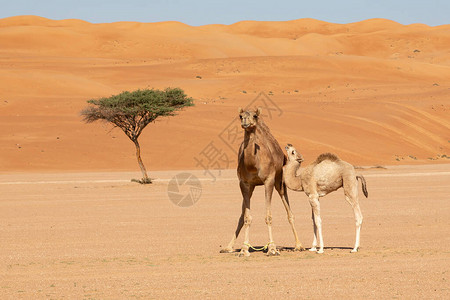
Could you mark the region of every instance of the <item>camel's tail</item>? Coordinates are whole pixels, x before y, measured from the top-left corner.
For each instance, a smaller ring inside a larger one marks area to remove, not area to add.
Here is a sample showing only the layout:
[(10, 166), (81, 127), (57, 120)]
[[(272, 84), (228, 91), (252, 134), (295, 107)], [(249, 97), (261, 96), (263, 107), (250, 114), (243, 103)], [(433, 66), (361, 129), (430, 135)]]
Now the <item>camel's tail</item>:
[(364, 194), (367, 199), (368, 196), (367, 186), (366, 183), (365, 178), (361, 175), (357, 175), (356, 178), (361, 180), (362, 185), (362, 189)]

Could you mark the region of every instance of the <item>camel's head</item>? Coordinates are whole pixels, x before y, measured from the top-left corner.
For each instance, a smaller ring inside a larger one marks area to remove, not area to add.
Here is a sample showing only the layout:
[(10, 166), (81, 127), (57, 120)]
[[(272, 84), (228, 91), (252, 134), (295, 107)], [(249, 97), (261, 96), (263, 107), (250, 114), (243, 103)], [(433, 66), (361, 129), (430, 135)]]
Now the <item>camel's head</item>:
[(286, 148), (285, 146), (286, 152), (287, 152), (288, 162), (292, 161), (296, 161), (300, 163), (304, 160), (302, 155), (294, 148), (292, 144), (287, 144)]
[(259, 118), (261, 114), (261, 109), (259, 108), (253, 111), (252, 110), (248, 110), (244, 111), (241, 107), (239, 110), (239, 115), (241, 122), (241, 127), (245, 130), (253, 130), (257, 124)]

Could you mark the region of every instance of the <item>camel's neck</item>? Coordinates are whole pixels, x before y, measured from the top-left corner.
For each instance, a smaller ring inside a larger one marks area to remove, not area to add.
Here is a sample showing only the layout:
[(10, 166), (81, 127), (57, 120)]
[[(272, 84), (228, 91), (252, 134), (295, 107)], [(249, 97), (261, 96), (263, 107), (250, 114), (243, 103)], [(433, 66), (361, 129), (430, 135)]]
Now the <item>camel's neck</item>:
[(297, 176), (296, 177), (297, 172), (300, 167), (300, 163), (296, 161), (288, 161), (284, 167), (283, 177), (286, 185), (289, 189), (297, 191), (303, 191), (301, 175)]
[(264, 165), (265, 161), (260, 157), (260, 152), (265, 150), (261, 148), (264, 143), (262, 143), (261, 132), (256, 127), (251, 130), (246, 130), (244, 135), (243, 148), (241, 149), (242, 153), (239, 154), (239, 160), (242, 159), (242, 163), (249, 169), (255, 170), (260, 168), (262, 162)]
[(245, 130), (244, 138), (244, 142), (246, 145), (250, 141), (254, 142), (258, 142), (262, 140), (266, 143), (277, 143), (276, 141), (271, 134), (269, 129), (262, 119), (260, 118), (257, 123), (255, 127), (252, 128), (254, 129), (249, 130)]
[(244, 143), (246, 147), (250, 142), (256, 142), (261, 135), (262, 135), (260, 128), (256, 127), (252, 130), (246, 130), (244, 136)]

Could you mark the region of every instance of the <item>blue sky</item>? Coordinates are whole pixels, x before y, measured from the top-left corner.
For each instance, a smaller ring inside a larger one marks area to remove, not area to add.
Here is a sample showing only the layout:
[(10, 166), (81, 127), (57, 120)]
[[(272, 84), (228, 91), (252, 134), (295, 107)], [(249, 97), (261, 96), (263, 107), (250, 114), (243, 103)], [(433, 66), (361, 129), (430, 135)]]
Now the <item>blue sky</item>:
[(244, 20), (279, 21), (290, 20), (302, 18), (312, 18), (334, 23), (346, 23), (355, 22), (371, 18), (386, 18), (403, 24), (422, 23), (433, 26), (446, 24), (450, 24), (450, 0), (425, 0), (421, 1), (411, 0), (311, 0), (307, 1), (301, 0), (259, 0), (231, 0), (225, 1), (203, 0), (182, 1), (178, 0), (58, 0), (0, 0), (0, 18), (21, 15), (36, 15), (56, 20), (65, 19), (80, 19), (95, 23), (106, 23), (120, 21), (154, 22), (163, 21), (179, 21), (190, 25), (221, 24), (229, 24)]

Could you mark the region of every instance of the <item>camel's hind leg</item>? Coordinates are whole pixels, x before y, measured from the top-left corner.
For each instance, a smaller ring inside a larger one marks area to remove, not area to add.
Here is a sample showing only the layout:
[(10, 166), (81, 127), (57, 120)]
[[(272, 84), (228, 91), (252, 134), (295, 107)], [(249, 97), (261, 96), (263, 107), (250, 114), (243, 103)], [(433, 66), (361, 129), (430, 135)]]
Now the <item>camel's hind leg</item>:
[(277, 184), (276, 187), (277, 191), (279, 194), (281, 198), (287, 214), (287, 217), (294, 235), (295, 241), (295, 246), (294, 251), (303, 251), (304, 249), (298, 237), (298, 235), (295, 226), (294, 219), (295, 219), (290, 207), (290, 205), (288, 197), (286, 185), (282, 182), (281, 187), (281, 189)]
[[(240, 185), (242, 196), (243, 194), (242, 211), (238, 223), (237, 227), (233, 236), (231, 240), (226, 248), (219, 251), (222, 253), (229, 253), (234, 252), (233, 248), (236, 240), (245, 222), (249, 227), (251, 222), (250, 209), (250, 199), (253, 193), (255, 186), (247, 185), (241, 181)], [(244, 245), (243, 250), (245, 246), (248, 253), (248, 246)], [(248, 241), (247, 242), (248, 245)]]
[(359, 204), (358, 195), (358, 183), (356, 177), (352, 176), (351, 178), (344, 179), (344, 188), (345, 198), (348, 203), (352, 206), (354, 212), (356, 227), (356, 235), (354, 248), (350, 251), (353, 253), (357, 252), (359, 248), (360, 244), (360, 235), (362, 224), (363, 218)]
[[(322, 222), (320, 214), (320, 208), (319, 195), (315, 194), (311, 195), (309, 195), (309, 199), (312, 210), (314, 227), (314, 240), (317, 245), (317, 240), (318, 242), (319, 250), (317, 250), (317, 253), (323, 253), (324, 251), (324, 245), (322, 231)], [(315, 248), (314, 244), (315, 244), (313, 241), (313, 247), (311, 248)]]
[(316, 252), (317, 250), (317, 227), (315, 222), (314, 211), (312, 211), (313, 230), (314, 236), (313, 242), (311, 248), (310, 247), (309, 251)]

